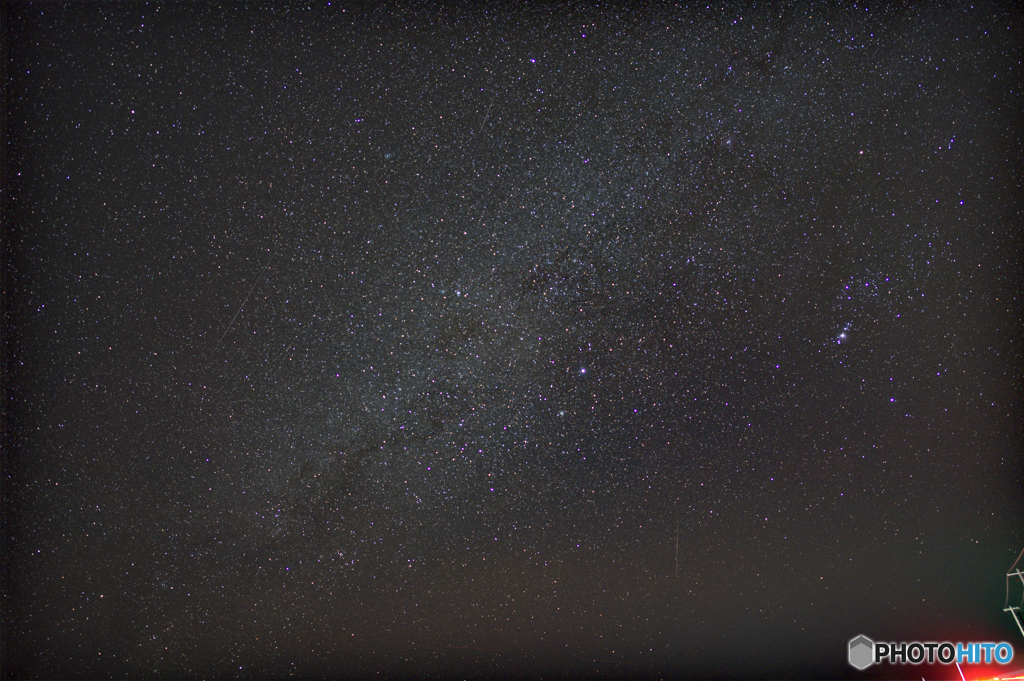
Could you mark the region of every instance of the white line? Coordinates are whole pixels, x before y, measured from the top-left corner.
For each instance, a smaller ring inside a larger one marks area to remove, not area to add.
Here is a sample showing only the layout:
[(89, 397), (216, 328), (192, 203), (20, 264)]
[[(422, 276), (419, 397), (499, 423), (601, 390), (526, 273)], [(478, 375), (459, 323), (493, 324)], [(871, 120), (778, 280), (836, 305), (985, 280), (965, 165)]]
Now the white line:
[(272, 263), (274, 256), (272, 255), (271, 259), (262, 271), (233, 317), (231, 321), (218, 341), (214, 349), (216, 351), (224, 339), (240, 313), (260, 282)]

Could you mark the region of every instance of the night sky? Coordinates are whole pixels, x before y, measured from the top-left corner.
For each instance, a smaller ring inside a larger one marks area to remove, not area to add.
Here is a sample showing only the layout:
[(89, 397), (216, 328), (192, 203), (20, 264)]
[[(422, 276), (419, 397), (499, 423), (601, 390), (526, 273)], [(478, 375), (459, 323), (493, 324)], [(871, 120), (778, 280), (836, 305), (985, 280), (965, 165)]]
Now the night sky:
[(755, 4), (413, 4), (248, 7), (199, 4), (6, 4), (4, 218), (6, 673), (14, 677), (126, 678), (560, 675), (958, 678), (955, 667), (855, 670), (846, 663), (846, 641), (861, 633), (877, 640), (1010, 640), (1024, 665), (1024, 642), (1004, 607), (1005, 573), (1024, 544), (1020, 287), (1024, 13), (1010, 4), (778, 3)]

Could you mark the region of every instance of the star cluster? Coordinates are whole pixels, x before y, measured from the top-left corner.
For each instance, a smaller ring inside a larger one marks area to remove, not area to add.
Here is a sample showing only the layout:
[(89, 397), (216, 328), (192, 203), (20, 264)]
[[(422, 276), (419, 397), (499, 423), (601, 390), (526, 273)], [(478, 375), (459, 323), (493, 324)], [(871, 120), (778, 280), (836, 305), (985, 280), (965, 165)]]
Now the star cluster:
[(11, 670), (23, 677), (453, 675), (847, 675), (845, 643), (856, 634), (922, 641), (958, 629), (1010, 638), (1012, 624), (990, 600), (1020, 544), (1019, 355), (1020, 63), (1021, 14), (1001, 6), (651, 6), (329, 5), (324, 8), (187, 5), (17, 5), (6, 8), (10, 25), (6, 257), (11, 591)]

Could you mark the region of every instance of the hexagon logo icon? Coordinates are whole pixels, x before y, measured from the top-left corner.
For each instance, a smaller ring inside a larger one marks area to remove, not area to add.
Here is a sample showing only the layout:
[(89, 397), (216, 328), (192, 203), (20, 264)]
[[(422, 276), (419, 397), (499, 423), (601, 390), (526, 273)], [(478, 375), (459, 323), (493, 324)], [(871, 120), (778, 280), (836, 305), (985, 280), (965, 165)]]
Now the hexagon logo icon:
[(850, 665), (859, 670), (863, 670), (873, 664), (874, 650), (874, 642), (862, 634), (849, 641), (848, 648), (848, 660)]

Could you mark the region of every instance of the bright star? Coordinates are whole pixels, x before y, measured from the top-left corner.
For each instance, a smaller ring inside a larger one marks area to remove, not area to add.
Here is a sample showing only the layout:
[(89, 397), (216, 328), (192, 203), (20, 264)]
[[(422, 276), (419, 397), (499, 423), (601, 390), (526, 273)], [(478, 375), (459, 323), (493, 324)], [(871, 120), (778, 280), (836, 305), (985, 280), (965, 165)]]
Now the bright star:
[(847, 323), (835, 339), (838, 344), (844, 344), (848, 339), (847, 332), (851, 329), (852, 323)]

